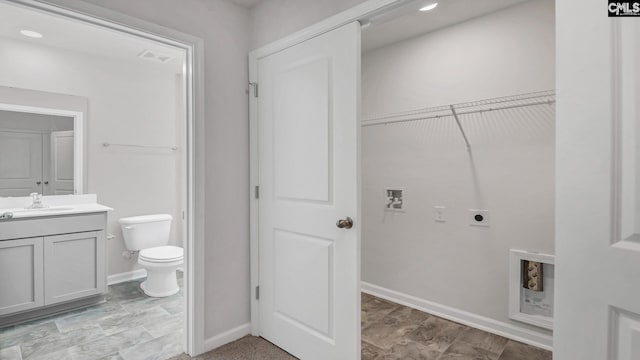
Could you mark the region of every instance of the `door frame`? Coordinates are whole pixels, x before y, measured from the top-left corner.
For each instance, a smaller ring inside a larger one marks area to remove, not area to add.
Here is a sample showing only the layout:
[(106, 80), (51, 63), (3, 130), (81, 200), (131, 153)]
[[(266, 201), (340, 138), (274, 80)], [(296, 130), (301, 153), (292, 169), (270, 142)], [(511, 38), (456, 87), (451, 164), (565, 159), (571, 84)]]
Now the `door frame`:
[(55, 0), (45, 2), (41, 0), (0, 0), (0, 1), (99, 27), (175, 47), (186, 52), (184, 88), (186, 92), (185, 105), (186, 133), (183, 139), (185, 145), (184, 162), (186, 170), (182, 177), (184, 191), (182, 205), (185, 212), (185, 294), (186, 300), (185, 323), (185, 352), (190, 355), (199, 355), (205, 351), (205, 328), (204, 315), (205, 311), (204, 230), (205, 219), (204, 212), (205, 149), (204, 142), (204, 40), (191, 35), (79, 0)]
[(86, 106), (83, 111), (41, 107), (28, 105), (20, 105), (0, 102), (0, 110), (18, 112), (67, 117), (73, 118), (74, 128), (73, 127), (74, 137), (74, 194), (83, 194), (86, 187), (86, 160), (84, 154), (86, 150), (85, 142), (86, 128), (85, 124), (86, 120)]
[[(378, 16), (412, 1), (413, 0), (369, 0), (362, 3), (281, 39), (249, 52), (249, 85), (251, 86), (249, 100), (250, 169), (250, 180), (249, 184), (250, 202), (250, 278), (251, 316), (251, 335), (260, 336), (259, 303), (257, 289), (259, 285), (259, 198), (259, 158), (258, 127), (259, 123), (258, 114), (258, 97), (259, 93), (258, 74), (258, 64), (259, 60), (355, 21), (366, 23)], [(358, 207), (360, 207), (360, 197), (358, 196)]]

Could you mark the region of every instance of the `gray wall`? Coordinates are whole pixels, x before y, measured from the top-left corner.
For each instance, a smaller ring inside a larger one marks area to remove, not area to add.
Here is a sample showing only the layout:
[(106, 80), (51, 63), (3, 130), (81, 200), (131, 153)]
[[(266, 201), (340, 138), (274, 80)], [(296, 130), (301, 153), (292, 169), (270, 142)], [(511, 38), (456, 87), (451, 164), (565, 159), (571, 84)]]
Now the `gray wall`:
[(250, 20), (248, 10), (224, 0), (135, 0), (85, 0), (100, 6), (202, 38), (205, 42), (205, 136), (206, 140), (205, 221), (205, 272), (205, 336), (209, 338), (250, 321), (248, 206), (248, 152), (247, 61)]

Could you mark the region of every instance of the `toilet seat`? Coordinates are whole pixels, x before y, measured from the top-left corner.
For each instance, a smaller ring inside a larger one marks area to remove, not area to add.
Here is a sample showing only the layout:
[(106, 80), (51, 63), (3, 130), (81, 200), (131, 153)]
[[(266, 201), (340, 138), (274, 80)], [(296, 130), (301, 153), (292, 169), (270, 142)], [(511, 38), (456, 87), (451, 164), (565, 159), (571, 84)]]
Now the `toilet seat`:
[(140, 260), (152, 263), (166, 263), (171, 262), (178, 261), (183, 259), (184, 253), (183, 248), (174, 246), (161, 246), (157, 247), (149, 248), (141, 250), (139, 256), (139, 260)]

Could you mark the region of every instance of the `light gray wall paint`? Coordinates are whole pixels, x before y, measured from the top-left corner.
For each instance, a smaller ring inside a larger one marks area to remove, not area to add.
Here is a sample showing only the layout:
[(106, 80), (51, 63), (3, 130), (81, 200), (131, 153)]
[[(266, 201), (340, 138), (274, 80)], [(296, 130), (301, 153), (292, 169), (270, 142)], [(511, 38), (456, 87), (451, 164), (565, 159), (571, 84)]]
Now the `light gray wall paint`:
[(0, 110), (0, 129), (26, 130), (50, 132), (51, 131), (60, 131), (73, 130), (73, 118), (61, 116), (38, 114)]
[(174, 217), (170, 241), (174, 245), (182, 245), (180, 214), (180, 202), (182, 195), (177, 192), (181, 157), (178, 152), (113, 147), (105, 148), (100, 145), (105, 142), (131, 144), (174, 145), (178, 143), (179, 128), (175, 108), (178, 91), (175, 80), (176, 75), (172, 67), (147, 66), (143, 63), (129, 62), (44, 46), (31, 42), (4, 39), (0, 45), (0, 49), (4, 55), (0, 59), (0, 76), (3, 86), (75, 95), (85, 97), (89, 104), (86, 122), (86, 193), (98, 193), (99, 201), (115, 209), (109, 215), (108, 232), (118, 236), (107, 243), (109, 274), (128, 272), (138, 267), (136, 261), (123, 258), (121, 254), (126, 249), (118, 222), (118, 218), (153, 213), (168, 213)]
[(206, 281), (205, 300), (205, 336), (209, 338), (246, 323), (250, 321), (249, 260), (249, 206), (248, 179), (249, 157), (247, 89), (247, 59), (250, 23), (249, 10), (224, 0), (136, 0), (86, 0), (87, 2), (199, 37), (205, 41), (205, 120), (206, 156), (205, 261)]
[(533, 0), (504, 10), (363, 54), (362, 104), (364, 116), (422, 108), (537, 91), (553, 89), (555, 79), (554, 0)]
[[(461, 310), (543, 333), (548, 331), (519, 324), (508, 319), (508, 271), (509, 248), (554, 253), (554, 202), (555, 116), (553, 108), (546, 106), (462, 117), (462, 121), (472, 145), (472, 155), (467, 154), (464, 142), (452, 118), (363, 128), (363, 196), (362, 279), (367, 282)], [(373, 115), (550, 89), (554, 89), (554, 1), (536, 0), (416, 38), (363, 54), (363, 113)], [(405, 188), (405, 213), (390, 213), (385, 210), (385, 186)], [(491, 227), (470, 227), (467, 209), (490, 210)], [(446, 223), (434, 222), (434, 206), (445, 206)]]
[(329, 17), (366, 1), (365, 0), (265, 0), (251, 8), (251, 49), (255, 49), (262, 46), (279, 39)]

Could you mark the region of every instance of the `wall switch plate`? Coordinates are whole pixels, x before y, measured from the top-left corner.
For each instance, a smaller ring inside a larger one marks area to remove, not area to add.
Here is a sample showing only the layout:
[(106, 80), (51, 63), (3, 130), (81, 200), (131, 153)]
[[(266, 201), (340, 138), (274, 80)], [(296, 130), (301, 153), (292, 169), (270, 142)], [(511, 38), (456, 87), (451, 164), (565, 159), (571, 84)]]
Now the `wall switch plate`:
[(441, 206), (434, 206), (434, 221), (438, 222), (442, 222), (442, 223), (446, 222), (445, 212), (446, 208), (447, 207)]
[(468, 209), (469, 219), (469, 226), (479, 226), (486, 227), (490, 226), (490, 218), (488, 210), (480, 209)]

